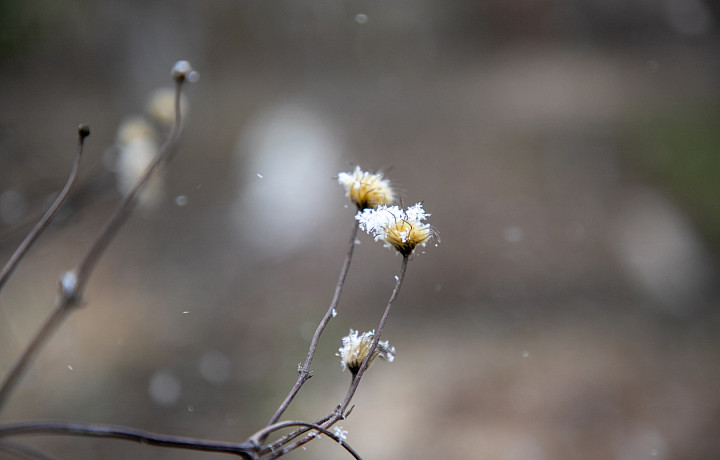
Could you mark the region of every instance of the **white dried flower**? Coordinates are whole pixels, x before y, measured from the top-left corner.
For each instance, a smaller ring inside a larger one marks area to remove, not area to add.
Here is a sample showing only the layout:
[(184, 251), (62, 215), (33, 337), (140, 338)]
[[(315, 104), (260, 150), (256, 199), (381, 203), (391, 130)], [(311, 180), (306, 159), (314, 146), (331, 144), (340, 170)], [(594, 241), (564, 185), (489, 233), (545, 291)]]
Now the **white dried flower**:
[(425, 212), (420, 202), (404, 210), (396, 206), (380, 206), (376, 209), (365, 209), (354, 216), (359, 222), (360, 228), (373, 235), (376, 242), (381, 240), (389, 247), (393, 247), (404, 256), (410, 255), (418, 245), (424, 245), (432, 238), (436, 236), (435, 230), (428, 224), (423, 222), (430, 214)]
[[(367, 357), (373, 341), (375, 332), (371, 331), (358, 335), (358, 331), (350, 329), (350, 334), (342, 338), (343, 347), (339, 349), (336, 355), (340, 357), (343, 370), (348, 369), (354, 376), (358, 371), (362, 364)], [(368, 366), (372, 363), (375, 358), (379, 357), (393, 363), (395, 356), (395, 348), (390, 346), (388, 341), (379, 341), (369, 361)]]
[(375, 208), (381, 205), (387, 205), (391, 203), (395, 200), (395, 195), (388, 179), (383, 179), (383, 175), (379, 172), (374, 174), (363, 170), (357, 165), (353, 172), (341, 173), (338, 176), (338, 182), (345, 188), (347, 197), (361, 210), (368, 208)]

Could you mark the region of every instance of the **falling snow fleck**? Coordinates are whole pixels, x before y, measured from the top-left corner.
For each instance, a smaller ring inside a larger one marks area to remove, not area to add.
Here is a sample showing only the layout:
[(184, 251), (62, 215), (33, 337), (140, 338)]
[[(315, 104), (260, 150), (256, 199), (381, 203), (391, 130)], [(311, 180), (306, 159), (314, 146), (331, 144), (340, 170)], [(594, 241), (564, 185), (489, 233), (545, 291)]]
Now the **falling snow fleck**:
[(189, 311), (183, 311), (182, 314), (189, 314)]
[(530, 354), (529, 351), (523, 351), (522, 356), (524, 358), (528, 358)]
[(333, 308), (331, 313), (332, 315), (332, 317), (336, 317), (337, 316), (337, 312), (335, 308)]
[(194, 406), (190, 405), (187, 406), (187, 411), (190, 413), (194, 412)]
[(395, 275), (394, 278), (396, 281), (399, 281), (399, 276), (397, 275)]
[(184, 206), (188, 203), (188, 199), (187, 196), (183, 195), (178, 195), (175, 199), (175, 201), (176, 205), (181, 207)]
[(67, 369), (70, 371), (73, 371), (73, 367), (71, 365), (67, 365)]
[(356, 23), (361, 24), (363, 24), (367, 23), (368, 19), (368, 17), (366, 14), (360, 13), (356, 15), (355, 18)]
[(264, 176), (262, 174), (258, 173), (256, 175), (259, 179), (263, 179)]

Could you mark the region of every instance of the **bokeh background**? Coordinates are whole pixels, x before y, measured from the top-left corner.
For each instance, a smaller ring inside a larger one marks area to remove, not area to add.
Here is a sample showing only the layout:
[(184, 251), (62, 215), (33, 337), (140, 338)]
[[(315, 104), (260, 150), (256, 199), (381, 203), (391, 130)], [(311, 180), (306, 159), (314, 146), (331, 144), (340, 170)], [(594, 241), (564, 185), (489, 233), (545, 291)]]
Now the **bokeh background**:
[[(128, 115), (142, 114), (154, 89), (170, 85), (169, 71), (176, 59), (188, 59), (201, 74), (199, 82), (187, 88), (188, 123), (178, 155), (166, 171), (162, 206), (135, 214), (108, 250), (87, 287), (87, 306), (73, 315), (43, 350), (0, 416), (0, 422), (41, 418), (127, 425), (158, 432), (240, 442), (265, 423), (294, 382), (312, 332), (331, 298), (354, 216), (334, 178), (355, 165), (386, 172), (408, 205), (422, 200), (443, 240), (415, 257), (384, 335), (398, 349), (395, 363), (376, 362), (359, 389), (351, 418), (343, 423), (350, 444), (367, 459), (668, 460), (720, 458), (720, 323), (717, 267), (720, 237), (720, 8), (710, 0), (256, 1), (94, 1), (0, 1), (0, 254), (4, 262), (64, 182), (74, 152), (77, 123), (91, 125), (80, 182), (57, 220), (22, 263), (0, 297), (0, 372), (5, 373), (53, 307), (58, 274), (75, 266), (119, 198), (112, 166), (117, 128)], [(348, 329), (374, 329), (394, 284), (400, 258), (362, 234), (337, 317), (326, 330), (313, 366), (315, 372), (286, 416), (312, 420), (328, 412), (342, 399), (350, 379), (334, 355)], [(60, 458), (203, 459), (218, 456), (95, 439), (34, 437), (23, 440)], [(337, 445), (324, 439), (293, 458), (349, 458)]]

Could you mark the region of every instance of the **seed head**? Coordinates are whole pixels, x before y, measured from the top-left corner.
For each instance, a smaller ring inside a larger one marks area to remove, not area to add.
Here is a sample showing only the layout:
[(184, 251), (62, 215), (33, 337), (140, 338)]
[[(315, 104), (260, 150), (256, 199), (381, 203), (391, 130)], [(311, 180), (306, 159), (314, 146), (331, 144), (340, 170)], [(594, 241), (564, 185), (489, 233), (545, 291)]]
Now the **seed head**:
[(396, 206), (379, 206), (375, 209), (364, 209), (355, 216), (359, 223), (360, 228), (373, 235), (376, 241), (384, 241), (386, 246), (395, 248), (401, 254), (408, 257), (418, 245), (425, 246), (430, 239), (437, 236), (435, 230), (428, 224), (423, 222), (430, 214), (425, 212), (420, 202), (404, 210)]
[(361, 210), (368, 208), (376, 208), (381, 205), (387, 205), (391, 203), (395, 200), (395, 195), (390, 185), (389, 180), (383, 179), (383, 175), (379, 172), (374, 174), (363, 170), (357, 165), (353, 172), (343, 172), (338, 175), (338, 182), (343, 185), (346, 191), (346, 196)]
[[(374, 331), (366, 332), (358, 336), (358, 331), (350, 329), (350, 334), (342, 338), (343, 347), (339, 349), (336, 355), (340, 357), (343, 370), (347, 368), (354, 376), (358, 371), (369, 353), (374, 337)], [(376, 357), (379, 357), (393, 363), (395, 356), (395, 348), (390, 346), (388, 341), (379, 341), (369, 361), (368, 367)]]

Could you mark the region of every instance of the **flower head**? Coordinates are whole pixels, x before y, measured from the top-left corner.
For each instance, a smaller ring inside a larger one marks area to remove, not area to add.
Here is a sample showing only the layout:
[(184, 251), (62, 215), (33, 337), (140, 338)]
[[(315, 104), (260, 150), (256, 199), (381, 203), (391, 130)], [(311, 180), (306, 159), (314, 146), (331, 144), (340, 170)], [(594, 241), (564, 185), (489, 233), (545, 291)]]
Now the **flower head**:
[[(358, 331), (350, 329), (350, 334), (342, 338), (343, 347), (339, 349), (336, 355), (340, 357), (343, 369), (349, 369), (353, 376), (357, 373), (369, 353), (374, 337), (375, 331), (365, 332), (358, 336)], [(379, 341), (369, 361), (368, 367), (377, 356), (390, 362), (394, 361), (395, 355), (395, 348), (390, 346), (388, 341)]]
[(363, 170), (357, 165), (353, 172), (341, 173), (338, 176), (338, 181), (346, 190), (346, 196), (361, 210), (368, 208), (375, 208), (381, 205), (387, 205), (391, 203), (395, 200), (395, 195), (388, 179), (383, 179), (382, 173), (379, 172), (374, 174)]
[(393, 247), (402, 255), (407, 256), (411, 254), (418, 245), (424, 245), (432, 238), (436, 236), (435, 230), (428, 224), (423, 222), (430, 214), (425, 212), (420, 202), (404, 210), (396, 206), (380, 206), (376, 209), (365, 209), (357, 214), (355, 218), (359, 221), (360, 228), (373, 235), (376, 241), (384, 241), (386, 246)]

